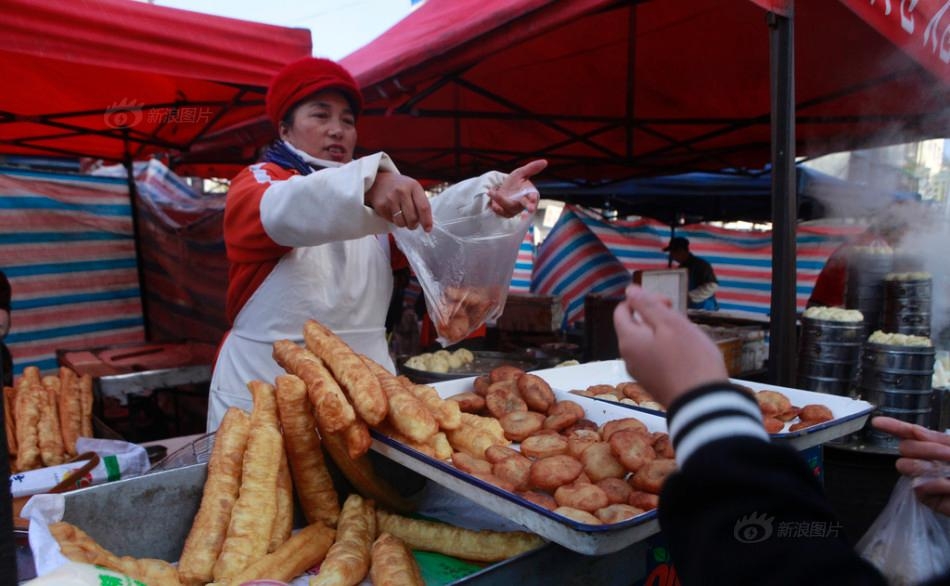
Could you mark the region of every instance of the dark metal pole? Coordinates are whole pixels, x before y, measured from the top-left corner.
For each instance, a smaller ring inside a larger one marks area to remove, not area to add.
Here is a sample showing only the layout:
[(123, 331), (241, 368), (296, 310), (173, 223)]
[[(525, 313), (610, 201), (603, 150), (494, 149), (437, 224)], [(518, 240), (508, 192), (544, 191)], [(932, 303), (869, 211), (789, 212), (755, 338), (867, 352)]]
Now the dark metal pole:
[(139, 210), (137, 189), (134, 174), (134, 167), (128, 137), (128, 129), (125, 129), (125, 155), (123, 159), (123, 165), (126, 169), (130, 203), (131, 207), (132, 231), (136, 256), (137, 273), (140, 291), (140, 300), (142, 307), (143, 327), (144, 337), (146, 341), (150, 340), (150, 332), (147, 293), (145, 277), (144, 261), (142, 251), (140, 229), (138, 215)]
[(794, 0), (787, 0), (787, 14), (783, 16), (773, 13), (767, 14), (770, 33), (771, 127), (772, 159), (772, 222), (773, 226), (771, 310), (768, 376), (771, 383), (784, 386), (794, 385), (796, 352), (796, 250), (795, 229), (796, 225), (795, 120), (794, 49)]

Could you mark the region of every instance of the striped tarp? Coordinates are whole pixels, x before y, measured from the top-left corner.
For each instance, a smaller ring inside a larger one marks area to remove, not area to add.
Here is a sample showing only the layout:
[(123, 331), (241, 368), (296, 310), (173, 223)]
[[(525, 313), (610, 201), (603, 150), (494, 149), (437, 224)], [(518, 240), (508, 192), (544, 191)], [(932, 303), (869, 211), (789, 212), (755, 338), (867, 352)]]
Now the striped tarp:
[(530, 226), (519, 248), (518, 254), (509, 288), (509, 293), (524, 294), (530, 293), (535, 254), (534, 231), (533, 226)]
[[(667, 254), (662, 251), (671, 234), (669, 227), (649, 219), (608, 222), (579, 208), (568, 206), (539, 249), (532, 286), (532, 291), (541, 294), (560, 294), (565, 308), (565, 323), (583, 320), (583, 299), (589, 293), (621, 294), (633, 270), (667, 268)], [(677, 228), (676, 235), (689, 238), (691, 251), (712, 264), (721, 286), (717, 294), (721, 309), (768, 313), (770, 309), (771, 273), (771, 232), (730, 230), (701, 224)], [(804, 308), (818, 274), (832, 251), (863, 228), (853, 225), (799, 225), (797, 232), (797, 303), (799, 311)]]
[(55, 351), (59, 349), (86, 348), (142, 341), (144, 334), (129, 197), (125, 180), (9, 169), (0, 169), (0, 268), (9, 278), (12, 290), (11, 329), (5, 341), (14, 357), (14, 373), (19, 374), (25, 366), (34, 365), (47, 372), (57, 367)]

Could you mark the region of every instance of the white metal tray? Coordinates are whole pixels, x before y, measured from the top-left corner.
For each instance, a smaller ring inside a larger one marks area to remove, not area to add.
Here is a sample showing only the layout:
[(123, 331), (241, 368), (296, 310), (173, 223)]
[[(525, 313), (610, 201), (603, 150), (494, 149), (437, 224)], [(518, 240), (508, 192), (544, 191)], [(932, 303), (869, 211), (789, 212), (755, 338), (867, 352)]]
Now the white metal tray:
[[(770, 435), (774, 442), (788, 445), (797, 450), (803, 450), (858, 431), (863, 428), (875, 406), (867, 402), (846, 397), (737, 379), (731, 381), (757, 391), (764, 390), (778, 391), (786, 395), (793, 405), (800, 407), (809, 404), (819, 404), (827, 406), (834, 416), (832, 420), (793, 432), (787, 431), (792, 422), (786, 423), (784, 431)], [(627, 373), (623, 360), (608, 360), (587, 363), (574, 366), (550, 368), (533, 372), (558, 391), (583, 390), (594, 384), (615, 384), (635, 380)], [(606, 403), (629, 409), (664, 417), (662, 412), (616, 402), (570, 394), (586, 407), (591, 402)]]
[[(517, 523), (545, 538), (573, 551), (589, 555), (602, 555), (617, 551), (660, 531), (655, 511), (650, 511), (618, 523), (603, 525), (591, 525), (577, 522), (557, 514), (496, 486), (476, 478), (454, 467), (450, 462), (437, 460), (373, 430), (374, 450), (500, 515)], [(584, 407), (587, 418), (599, 424), (609, 421), (633, 416), (642, 421), (650, 431), (666, 431), (665, 419), (655, 415), (641, 412), (634, 414), (622, 406), (600, 401), (581, 401), (576, 399), (585, 399), (563, 391), (554, 390), (558, 400), (575, 400)], [(472, 389), (474, 377), (433, 384), (442, 398)]]

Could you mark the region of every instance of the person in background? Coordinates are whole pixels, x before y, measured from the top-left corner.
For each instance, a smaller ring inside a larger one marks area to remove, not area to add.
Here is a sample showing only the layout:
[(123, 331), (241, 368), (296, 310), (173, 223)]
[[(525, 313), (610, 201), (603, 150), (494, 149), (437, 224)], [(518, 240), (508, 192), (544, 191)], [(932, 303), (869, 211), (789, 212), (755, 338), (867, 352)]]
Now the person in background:
[[(667, 479), (660, 496), (658, 511), (660, 525), (670, 545), (672, 561), (683, 584), (825, 584), (829, 585), (886, 584), (882, 575), (852, 549), (852, 544), (835, 528), (840, 527), (817, 479), (799, 454), (788, 447), (770, 444), (755, 397), (729, 381), (722, 356), (714, 342), (684, 315), (672, 310), (667, 299), (631, 285), (613, 314), (619, 349), (629, 373), (667, 408), (668, 429), (675, 448), (678, 470)], [(784, 536), (779, 528), (793, 523), (797, 526), (820, 527), (825, 531), (809, 531), (809, 537)]]
[[(224, 212), (224, 237), (230, 269), (225, 311), (232, 326), (220, 345), (210, 385), (207, 428), (213, 432), (230, 405), (250, 410), (252, 403), (246, 384), (253, 380), (273, 381), (282, 371), (272, 357), (272, 343), (283, 338), (301, 343), (303, 325), (309, 318), (322, 322), (356, 350), (394, 372), (386, 339), (385, 320), (394, 286), (388, 234), (394, 227), (432, 230), (432, 211), (426, 195), (417, 180), (400, 174), (387, 154), (380, 152), (354, 159), (357, 137), (356, 123), (362, 107), (360, 88), (347, 70), (329, 59), (306, 58), (285, 66), (273, 79), (266, 94), (265, 108), (280, 137), (264, 153), (263, 160), (242, 170), (231, 182)], [(538, 196), (529, 179), (546, 166), (546, 161), (533, 161), (507, 175), (493, 171), (456, 185), (456, 193), (477, 189), (479, 197), (466, 199), (465, 206), (486, 206), (506, 218), (537, 207)], [(453, 197), (451, 187), (437, 197)]]
[(9, 331), (11, 323), (10, 319), (11, 301), (12, 294), (10, 284), (4, 272), (0, 270), (0, 371), (2, 371), (2, 385), (7, 386), (13, 386), (12, 357), (7, 347), (3, 342)]
[(668, 252), (670, 256), (679, 266), (688, 270), (687, 305), (689, 309), (719, 310), (719, 306), (714, 293), (718, 288), (718, 282), (712, 267), (709, 262), (691, 253), (689, 249), (689, 240), (684, 237), (672, 237), (663, 251)]

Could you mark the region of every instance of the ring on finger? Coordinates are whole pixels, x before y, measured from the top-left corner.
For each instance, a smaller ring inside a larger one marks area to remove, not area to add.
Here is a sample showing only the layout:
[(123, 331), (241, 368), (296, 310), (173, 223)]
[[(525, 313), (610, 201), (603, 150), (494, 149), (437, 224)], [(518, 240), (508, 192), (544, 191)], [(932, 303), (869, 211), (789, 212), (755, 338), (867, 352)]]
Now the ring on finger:
[(392, 216), (394, 220), (397, 216), (403, 215), (403, 210), (399, 210), (393, 213), (394, 214)]

